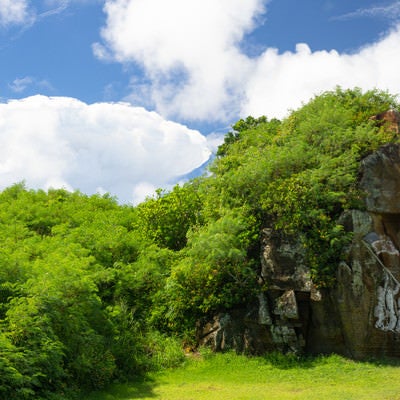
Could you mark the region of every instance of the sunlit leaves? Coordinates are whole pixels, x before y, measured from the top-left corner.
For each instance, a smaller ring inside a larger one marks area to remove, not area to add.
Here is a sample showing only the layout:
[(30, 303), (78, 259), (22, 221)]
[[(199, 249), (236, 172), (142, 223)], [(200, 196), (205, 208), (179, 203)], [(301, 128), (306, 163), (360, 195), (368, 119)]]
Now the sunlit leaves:
[(167, 305), (164, 309), (165, 317), (173, 329), (187, 327), (188, 321), (194, 326), (194, 319), (205, 313), (228, 308), (252, 298), (256, 282), (254, 269), (247, 253), (249, 245), (254, 239), (254, 220), (246, 218), (235, 212), (229, 212), (217, 220), (211, 222), (206, 226), (190, 233), (187, 248), (181, 261), (172, 269), (171, 274), (167, 281), (164, 294)]
[[(211, 168), (213, 173), (214, 195), (226, 207), (247, 207), (246, 215), (255, 215), (263, 223), (290, 234), (297, 234), (306, 238), (308, 257), (316, 283), (324, 284), (331, 279), (333, 269), (340, 259), (340, 245), (347, 243), (346, 234), (342, 232), (336, 233), (338, 216), (345, 210), (354, 207), (362, 207), (362, 195), (357, 188), (357, 176), (360, 160), (383, 144), (397, 139), (394, 131), (375, 123), (370, 117), (387, 110), (398, 107), (395, 97), (385, 92), (374, 90), (362, 93), (360, 89), (345, 90), (338, 89), (319, 95), (281, 122), (264, 120), (258, 125), (254, 119), (240, 120), (234, 141), (229, 134), (220, 156)], [(337, 238), (332, 246), (332, 237)], [(210, 204), (206, 199), (206, 207)]]
[(155, 241), (161, 247), (166, 247), (173, 250), (181, 250), (186, 244), (186, 234), (190, 227), (196, 224), (202, 223), (203, 218), (201, 213), (202, 201), (198, 193), (194, 184), (189, 184), (182, 186), (175, 186), (171, 192), (166, 193), (159, 190), (156, 198), (150, 198), (146, 201), (138, 206), (138, 217), (135, 225), (142, 231), (144, 235)]
[[(114, 335), (115, 322), (107, 310), (108, 305), (115, 306), (126, 298), (135, 306), (127, 293), (117, 288), (130, 286), (129, 274), (117, 266), (133, 264), (150, 242), (145, 242), (141, 234), (134, 232), (132, 228), (135, 212), (133, 208), (118, 205), (110, 196), (86, 196), (78, 192), (71, 193), (64, 190), (36, 191), (26, 189), (22, 183), (0, 192), (0, 237), (2, 241), (0, 252), (0, 335), (5, 344), (0, 359), (0, 371), (2, 378), (0, 392), (4, 398), (17, 399), (46, 398), (49, 393), (65, 393), (69, 390), (104, 386), (117, 376), (126, 374), (125, 367), (131, 372), (139, 370), (123, 363), (123, 357), (131, 352), (118, 350), (119, 337)], [(129, 326), (120, 326), (121, 334), (131, 337), (130, 345), (136, 349), (144, 346), (139, 334)], [(131, 365), (136, 365), (141, 361), (127, 357)], [(144, 298), (143, 292), (135, 294), (135, 299)], [(143, 353), (135, 351), (135, 356), (144, 357)], [(142, 320), (140, 328), (144, 328), (146, 322)]]

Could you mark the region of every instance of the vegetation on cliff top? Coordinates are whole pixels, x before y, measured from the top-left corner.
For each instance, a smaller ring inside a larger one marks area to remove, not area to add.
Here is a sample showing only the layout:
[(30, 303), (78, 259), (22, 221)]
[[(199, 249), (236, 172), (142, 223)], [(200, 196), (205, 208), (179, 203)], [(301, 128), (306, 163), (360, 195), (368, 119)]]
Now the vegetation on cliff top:
[(338, 223), (338, 217), (346, 208), (363, 208), (362, 195), (357, 188), (357, 177), (360, 160), (385, 143), (398, 140), (396, 133), (385, 125), (378, 126), (370, 117), (392, 108), (399, 108), (394, 97), (384, 92), (372, 91), (364, 93), (357, 89), (344, 91), (339, 88), (332, 92), (327, 92), (315, 98), (281, 122), (276, 120), (266, 121), (264, 117), (256, 120), (251, 117), (234, 125), (235, 132), (228, 135), (219, 152), (220, 156), (211, 168), (214, 173), (214, 181), (225, 207), (234, 208), (248, 207), (250, 214), (256, 216), (262, 226), (269, 226), (287, 233), (302, 236), (315, 283), (321, 286), (329, 285), (343, 246), (349, 238)]
[(71, 397), (79, 391), (102, 387), (112, 381), (128, 379), (148, 370), (173, 365), (181, 361), (178, 338), (190, 345), (196, 319), (253, 300), (259, 287), (260, 229), (267, 226), (289, 235), (298, 235), (303, 241), (314, 281), (321, 286), (330, 284), (343, 247), (349, 239), (337, 219), (345, 209), (362, 206), (362, 196), (357, 187), (357, 174), (360, 160), (383, 144), (397, 140), (395, 132), (371, 120), (370, 116), (398, 106), (394, 97), (382, 91), (337, 90), (319, 95), (282, 121), (249, 117), (236, 123), (226, 138), (210, 168), (211, 174), (193, 180), (168, 192), (158, 191), (156, 196), (135, 207), (121, 206), (110, 196), (86, 196), (78, 192), (70, 193), (64, 190), (32, 191), (18, 183), (0, 193), (0, 235), (2, 243), (0, 251), (0, 399), (53, 399)]

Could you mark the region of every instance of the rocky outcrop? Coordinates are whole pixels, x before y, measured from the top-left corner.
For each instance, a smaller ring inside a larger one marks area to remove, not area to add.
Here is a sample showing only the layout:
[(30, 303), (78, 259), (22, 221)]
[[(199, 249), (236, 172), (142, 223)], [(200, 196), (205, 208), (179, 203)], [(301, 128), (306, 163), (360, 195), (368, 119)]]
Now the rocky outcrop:
[(258, 302), (243, 309), (215, 316), (212, 322), (199, 323), (198, 332), (198, 342), (203, 345), (210, 345), (215, 351), (233, 348), (239, 351), (259, 354), (269, 351), (293, 352), (298, 353), (305, 349), (310, 313), (310, 299), (312, 295), (318, 298), (318, 294), (312, 284), (309, 271), (304, 260), (304, 250), (300, 243), (293, 238), (285, 238), (270, 229), (264, 229), (263, 234), (263, 250), (261, 260), (261, 266), (260, 283), (266, 282), (268, 289), (259, 293)]
[(385, 128), (397, 134), (399, 133), (400, 121), (400, 113), (395, 110), (391, 109), (389, 110), (373, 116), (369, 119), (375, 121), (379, 126), (385, 125)]
[(353, 242), (348, 251), (347, 262), (339, 266), (336, 287), (329, 292), (327, 302), (335, 307), (335, 317), (340, 325), (343, 336), (342, 352), (357, 358), (382, 355), (400, 357), (400, 259), (399, 255), (400, 241), (400, 144), (388, 144), (364, 159), (361, 164), (360, 188), (364, 191), (366, 210), (348, 212), (344, 219), (348, 229), (354, 232)]
[(218, 315), (211, 321), (200, 323), (198, 329), (198, 341), (202, 344), (209, 344), (216, 350), (231, 348), (252, 353), (261, 353), (272, 350), (314, 353), (338, 353), (356, 358), (388, 356), (400, 358), (400, 144), (388, 144), (364, 159), (361, 164), (359, 187), (365, 194), (365, 210), (351, 210), (343, 214), (340, 221), (348, 231), (353, 232), (353, 240), (347, 251), (345, 261), (338, 265), (335, 287), (318, 291), (311, 280), (300, 241), (295, 238), (283, 237), (270, 229), (264, 229), (263, 236), (260, 281), (266, 283), (267, 290), (261, 292), (257, 303), (238, 310)]
[(348, 250), (347, 261), (340, 264), (337, 271), (337, 282), (334, 288), (323, 291), (320, 302), (311, 302), (312, 324), (307, 343), (307, 351), (314, 353), (324, 353), (335, 352), (356, 358), (388, 356), (400, 357), (400, 331), (396, 329), (398, 318), (398, 300), (396, 291), (399, 276), (387, 261), (393, 258), (393, 243), (387, 236), (379, 233), (382, 226), (375, 221), (381, 219), (367, 211), (363, 212), (354, 210), (345, 215), (346, 223), (351, 224), (354, 235), (353, 242)]

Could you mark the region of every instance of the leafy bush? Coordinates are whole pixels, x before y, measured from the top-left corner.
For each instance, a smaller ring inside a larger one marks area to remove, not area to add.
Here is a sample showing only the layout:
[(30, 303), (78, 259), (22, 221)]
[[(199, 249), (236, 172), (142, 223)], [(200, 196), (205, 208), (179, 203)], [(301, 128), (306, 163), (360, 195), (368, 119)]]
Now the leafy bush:
[(188, 245), (184, 252), (180, 262), (173, 266), (164, 289), (160, 294), (159, 307), (155, 306), (158, 318), (165, 323), (164, 329), (169, 329), (175, 332), (182, 332), (188, 329), (194, 329), (196, 320), (199, 316), (219, 310), (229, 308), (253, 298), (256, 284), (256, 277), (253, 265), (246, 255), (250, 243), (254, 240), (255, 230), (254, 220), (250, 218), (245, 218), (232, 212), (227, 212), (223, 217), (204, 226), (190, 232), (188, 236)]
[[(147, 342), (145, 338), (149, 324), (144, 317), (152, 305), (151, 296), (161, 285), (167, 271), (160, 272), (161, 266), (169, 268), (169, 250), (161, 251), (141, 234), (133, 229), (133, 219), (136, 213), (132, 207), (120, 206), (110, 197), (91, 196), (54, 190), (47, 192), (26, 190), (22, 183), (0, 192), (0, 236), (2, 243), (0, 254), (0, 393), (2, 398), (21, 399), (53, 398), (71, 396), (83, 389), (88, 390), (105, 386), (115, 379), (126, 379), (141, 373), (147, 368)], [(143, 307), (140, 313), (134, 312), (137, 307)]]

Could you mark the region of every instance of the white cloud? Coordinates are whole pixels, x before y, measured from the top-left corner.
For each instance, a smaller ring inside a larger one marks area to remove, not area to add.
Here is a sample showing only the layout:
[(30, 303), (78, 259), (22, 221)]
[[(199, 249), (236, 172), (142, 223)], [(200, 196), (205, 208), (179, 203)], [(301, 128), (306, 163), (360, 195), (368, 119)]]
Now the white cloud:
[(245, 33), (251, 31), (255, 25), (255, 19), (264, 11), (263, 0), (167, 0), (106, 0), (104, 9), (107, 15), (107, 25), (102, 31), (105, 47), (97, 43), (93, 46), (95, 54), (102, 58), (112, 58), (120, 62), (135, 62), (143, 67), (151, 83), (147, 88), (152, 101), (163, 115), (192, 119), (224, 119), (231, 115), (233, 103), (239, 103), (243, 95), (241, 84), (241, 78), (251, 73), (252, 62), (240, 51), (239, 45)]
[(210, 148), (213, 153), (217, 153), (216, 152), (218, 148), (224, 141), (225, 134), (231, 129), (228, 126), (225, 131), (223, 133), (219, 132), (214, 132), (210, 134), (208, 134), (206, 138), (207, 138), (208, 147)]
[[(251, 58), (244, 53), (245, 35), (253, 30), (265, 11), (268, 1), (264, 0), (106, 0), (104, 9), (108, 20), (102, 31), (103, 44), (96, 43), (93, 49), (99, 58), (109, 58), (124, 64), (134, 63), (141, 65), (147, 76), (142, 82), (132, 77), (132, 95), (127, 99), (134, 103), (151, 104), (163, 115), (184, 120), (229, 121), (250, 115), (258, 116), (265, 114), (270, 117), (282, 117), (291, 109), (299, 106), (313, 95), (340, 85), (347, 88), (357, 86), (366, 89), (377, 87), (395, 93), (400, 93), (400, 59), (398, 51), (400, 47), (399, 27), (378, 40), (351, 54), (346, 54), (335, 51), (311, 51), (307, 44), (297, 44), (295, 52), (282, 53), (265, 45), (265, 50), (257, 57)], [(397, 11), (399, 2), (395, 2), (389, 6), (370, 9), (370, 13), (387, 13)]]
[(148, 197), (150, 197), (154, 195), (157, 188), (157, 187), (152, 184), (148, 182), (140, 182), (134, 187), (133, 191), (133, 195), (134, 203), (135, 205), (143, 201)]
[[(163, 187), (201, 165), (209, 158), (210, 154), (206, 139), (198, 132), (176, 123), (163, 119), (159, 114), (125, 104), (98, 103), (89, 105), (72, 98), (33, 96), (20, 100), (13, 100), (0, 105), (0, 189), (22, 180), (26, 181), (28, 187), (40, 188), (59, 187), (79, 189), (87, 193), (94, 193), (98, 191), (107, 191), (116, 196), (122, 201), (137, 201), (143, 198), (144, 192), (157, 187)], [(142, 198), (133, 199), (132, 194)]]
[(341, 54), (335, 51), (320, 51), (312, 52), (306, 44), (298, 44), (294, 53), (288, 52), (281, 54), (275, 49), (267, 49), (256, 61), (257, 68), (252, 76), (247, 79), (246, 84), (247, 101), (242, 104), (242, 114), (258, 116), (265, 114), (269, 116), (284, 117), (289, 109), (295, 109), (314, 95), (326, 90), (330, 90), (339, 85), (345, 88), (359, 87), (365, 90), (376, 88), (387, 90), (394, 94), (400, 93), (400, 60), (399, 56), (400, 40), (400, 29), (398, 28), (376, 43), (367, 46), (353, 54)]
[(29, 4), (28, 0), (0, 0), (0, 26), (7, 27), (13, 25), (21, 25), (31, 23), (33, 16), (29, 10)]

